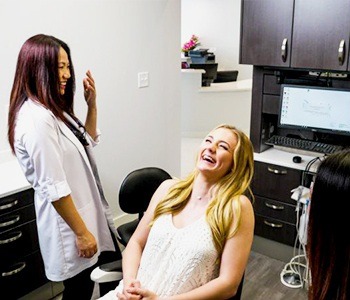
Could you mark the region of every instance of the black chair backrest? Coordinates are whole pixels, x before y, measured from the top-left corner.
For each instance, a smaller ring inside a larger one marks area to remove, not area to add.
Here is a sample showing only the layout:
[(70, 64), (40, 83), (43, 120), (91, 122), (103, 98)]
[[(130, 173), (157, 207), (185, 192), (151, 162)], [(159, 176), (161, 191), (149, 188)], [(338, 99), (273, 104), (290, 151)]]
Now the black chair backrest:
[(147, 167), (139, 169), (133, 171), (126, 176), (121, 185), (119, 192), (119, 204), (121, 209), (125, 212), (131, 214), (135, 214), (137, 213), (142, 216), (144, 211), (146, 210), (151, 199), (153, 194), (159, 186), (164, 180), (172, 178), (167, 172), (160, 168), (154, 167)]

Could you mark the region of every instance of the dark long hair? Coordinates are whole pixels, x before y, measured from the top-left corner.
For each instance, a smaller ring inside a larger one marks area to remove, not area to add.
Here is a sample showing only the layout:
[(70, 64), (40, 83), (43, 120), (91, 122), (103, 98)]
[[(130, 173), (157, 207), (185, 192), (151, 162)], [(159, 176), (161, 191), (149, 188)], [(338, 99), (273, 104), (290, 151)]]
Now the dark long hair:
[[(51, 111), (59, 119), (64, 120), (63, 110), (73, 115), (73, 104), (75, 89), (75, 75), (70, 50), (67, 44), (55, 37), (42, 34), (38, 34), (28, 39), (23, 45), (18, 56), (14, 80), (11, 93), (10, 100), (8, 120), (8, 139), (12, 150), (14, 153), (14, 132), (17, 114), (24, 102), (29, 98), (40, 103)], [(58, 59), (60, 46), (66, 51), (70, 64), (70, 70), (71, 76), (67, 83), (64, 96), (60, 94), (59, 88)]]
[(314, 300), (343, 300), (350, 299), (350, 240), (349, 235), (350, 221), (348, 208), (350, 199), (350, 150), (328, 156), (320, 165), (316, 177), (312, 193), (309, 217), (308, 232), (307, 254), (311, 273), (311, 283), (309, 289), (309, 299)]

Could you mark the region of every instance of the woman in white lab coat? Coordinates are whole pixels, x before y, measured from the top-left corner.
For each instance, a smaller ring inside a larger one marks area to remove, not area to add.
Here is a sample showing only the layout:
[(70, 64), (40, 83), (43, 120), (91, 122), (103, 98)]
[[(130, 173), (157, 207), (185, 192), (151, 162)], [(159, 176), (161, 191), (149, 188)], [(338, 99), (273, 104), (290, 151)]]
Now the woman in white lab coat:
[(85, 98), (87, 105), (87, 114), (84, 126), (74, 114), (73, 105), (75, 86), (74, 70), (68, 45), (55, 37), (39, 34), (28, 39), (23, 45), (19, 53), (14, 81), (11, 94), (8, 123), (8, 136), (10, 145), (20, 164), (27, 179), (35, 190), (35, 205), (40, 248), (44, 263), (47, 278), (53, 281), (63, 281), (65, 288), (63, 299), (90, 299), (93, 291), (93, 283), (90, 279), (90, 273), (100, 256), (113, 253), (114, 258), (120, 258), (120, 252), (115, 243), (115, 232), (108, 205), (103, 193), (91, 149), (99, 142), (99, 132), (96, 126), (97, 115), (95, 83), (90, 71), (86, 72), (86, 77), (83, 81)]

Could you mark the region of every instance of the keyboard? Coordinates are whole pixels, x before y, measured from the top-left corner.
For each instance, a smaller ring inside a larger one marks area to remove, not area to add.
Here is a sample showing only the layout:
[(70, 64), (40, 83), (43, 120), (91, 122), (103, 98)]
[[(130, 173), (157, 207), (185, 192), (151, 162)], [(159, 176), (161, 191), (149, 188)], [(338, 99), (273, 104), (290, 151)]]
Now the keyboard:
[(285, 148), (297, 149), (305, 151), (306, 155), (311, 153), (318, 154), (331, 154), (339, 151), (343, 149), (343, 146), (335, 145), (308, 140), (296, 138), (287, 137), (274, 135), (269, 139), (264, 144), (275, 146), (273, 147), (280, 148), (278, 147)]

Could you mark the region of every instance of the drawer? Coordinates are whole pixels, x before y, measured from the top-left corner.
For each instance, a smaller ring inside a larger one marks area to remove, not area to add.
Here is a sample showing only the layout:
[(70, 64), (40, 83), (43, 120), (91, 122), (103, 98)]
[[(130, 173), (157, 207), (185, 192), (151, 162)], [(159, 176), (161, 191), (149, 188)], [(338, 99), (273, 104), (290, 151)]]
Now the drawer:
[(33, 203), (34, 199), (34, 191), (33, 189), (29, 189), (24, 191), (17, 193), (1, 198), (0, 199), (0, 215), (9, 211), (23, 207)]
[(35, 219), (35, 214), (34, 205), (32, 204), (25, 207), (15, 210), (9, 212), (1, 215), (0, 218), (0, 233), (2, 233), (6, 231), (16, 227), (27, 222), (31, 221)]
[(277, 78), (275, 75), (265, 74), (264, 77), (264, 82), (263, 93), (266, 94), (280, 95), (281, 91), (281, 85), (277, 83)]
[(265, 113), (278, 115), (279, 111), (279, 96), (267, 95), (263, 95), (263, 102), (262, 113)]
[(255, 196), (255, 200), (253, 205), (255, 213), (264, 216), (292, 224), (296, 224), (297, 217), (296, 216), (296, 206), (282, 202), (265, 198), (259, 196)]
[(271, 164), (263, 163), (256, 161), (254, 165), (255, 169), (252, 184), (252, 189), (254, 194), (261, 197), (268, 198), (276, 200), (294, 205), (295, 201), (291, 197), (291, 190), (299, 186), (301, 182), (302, 176), (302, 171), (294, 169)]
[(3, 295), (5, 293), (7, 300), (16, 299), (26, 294), (48, 282), (48, 281), (45, 275), (43, 264), (40, 252), (38, 251), (22, 259), (17, 260), (16, 262), (10, 265), (6, 268), (0, 268), (0, 289)]
[(284, 222), (271, 218), (266, 217), (256, 214), (255, 217), (255, 234), (271, 240), (275, 240), (276, 241), (287, 245), (294, 246), (295, 241), (297, 234), (296, 230), (295, 225)]
[(0, 234), (0, 256), (1, 258), (0, 263), (0, 267), (5, 265), (10, 261), (14, 261), (18, 257), (23, 257), (36, 251), (39, 250), (38, 237), (37, 233), (37, 229), (35, 220), (34, 220), (14, 228), (10, 230), (4, 232)]

